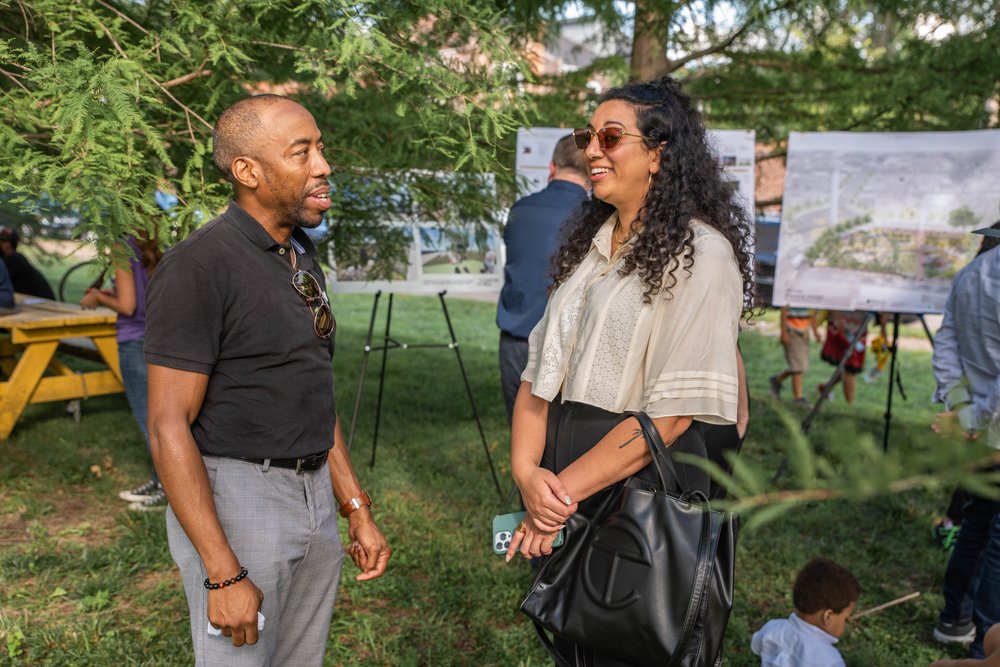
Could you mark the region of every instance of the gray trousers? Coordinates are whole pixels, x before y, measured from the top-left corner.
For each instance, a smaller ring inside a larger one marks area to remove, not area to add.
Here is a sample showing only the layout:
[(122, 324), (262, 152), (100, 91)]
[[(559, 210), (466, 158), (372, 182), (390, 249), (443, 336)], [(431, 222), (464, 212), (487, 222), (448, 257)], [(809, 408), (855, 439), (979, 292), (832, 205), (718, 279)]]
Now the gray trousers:
[(501, 332), (499, 347), (499, 362), (502, 388), (507, 411), (508, 423), (512, 423), (512, 417), (515, 400), (521, 383), (521, 376), (527, 364), (529, 351), (527, 339), (515, 337), (505, 332)]
[(265, 471), (261, 465), (229, 458), (205, 456), (204, 460), (221, 524), (237, 558), (264, 596), (261, 612), (265, 617), (265, 626), (255, 646), (233, 647), (230, 637), (207, 635), (207, 591), (202, 584), (207, 575), (201, 559), (171, 510), (167, 512), (167, 532), (171, 555), (181, 572), (191, 618), (191, 633), (197, 667), (322, 666), (344, 555), (340, 540), (328, 464), (319, 470), (298, 475), (292, 469), (272, 468)]

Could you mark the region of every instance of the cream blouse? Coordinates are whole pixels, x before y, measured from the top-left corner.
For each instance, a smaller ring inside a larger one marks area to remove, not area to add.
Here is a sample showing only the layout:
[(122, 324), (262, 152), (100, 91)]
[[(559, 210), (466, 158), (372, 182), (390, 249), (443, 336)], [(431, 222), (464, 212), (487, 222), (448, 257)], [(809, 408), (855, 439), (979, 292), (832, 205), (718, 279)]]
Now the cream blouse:
[(736, 423), (738, 386), (736, 352), (737, 335), (742, 308), (742, 280), (731, 245), (719, 231), (697, 220), (693, 224), (694, 263), (689, 272), (682, 267), (675, 271), (676, 284), (668, 291), (662, 290), (647, 303), (643, 302), (644, 284), (636, 272), (622, 277), (617, 271), (631, 246), (625, 245), (611, 256), (611, 236), (618, 214), (613, 214), (594, 236), (591, 249), (570, 277), (551, 294), (544, 315), (529, 336), (529, 359), (521, 380), (531, 382), (533, 394), (551, 402), (561, 391), (562, 400), (592, 405), (612, 412), (645, 411), (650, 417), (687, 416), (712, 424)]

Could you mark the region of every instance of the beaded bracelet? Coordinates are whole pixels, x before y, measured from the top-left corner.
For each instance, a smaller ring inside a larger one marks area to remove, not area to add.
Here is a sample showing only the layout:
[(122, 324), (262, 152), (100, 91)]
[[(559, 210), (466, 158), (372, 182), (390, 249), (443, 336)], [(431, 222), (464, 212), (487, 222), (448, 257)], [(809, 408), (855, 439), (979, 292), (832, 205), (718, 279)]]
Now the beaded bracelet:
[(236, 583), (237, 583), (247, 577), (248, 573), (247, 569), (245, 567), (241, 567), (240, 573), (232, 578), (220, 582), (214, 583), (210, 582), (209, 578), (204, 579), (204, 587), (209, 590), (215, 590), (227, 587)]

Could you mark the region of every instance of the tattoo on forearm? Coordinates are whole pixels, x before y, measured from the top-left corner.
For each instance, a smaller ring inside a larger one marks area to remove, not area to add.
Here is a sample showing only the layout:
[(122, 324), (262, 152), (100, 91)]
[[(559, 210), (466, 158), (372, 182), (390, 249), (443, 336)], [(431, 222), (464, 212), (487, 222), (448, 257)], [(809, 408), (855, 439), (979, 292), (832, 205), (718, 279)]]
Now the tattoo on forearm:
[(643, 434), (641, 429), (635, 429), (631, 438), (620, 445), (619, 444), (619, 449), (623, 448), (629, 444), (637, 439), (642, 437)]

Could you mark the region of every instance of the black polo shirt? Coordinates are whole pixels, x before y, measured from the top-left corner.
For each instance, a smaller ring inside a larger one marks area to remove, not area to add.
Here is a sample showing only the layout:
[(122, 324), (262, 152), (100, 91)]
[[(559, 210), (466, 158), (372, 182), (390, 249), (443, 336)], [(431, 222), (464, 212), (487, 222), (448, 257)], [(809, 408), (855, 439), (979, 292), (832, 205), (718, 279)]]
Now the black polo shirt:
[[(191, 427), (194, 438), (203, 454), (259, 458), (296, 458), (331, 448), (335, 421), (332, 367), (333, 339), (321, 340), (313, 331), (313, 311), (292, 285), (291, 245), (278, 245), (255, 219), (232, 202), (226, 212), (195, 232), (164, 255), (153, 276), (146, 292), (145, 360), (150, 364), (209, 375), (203, 406)], [(324, 277), (310, 239), (298, 228), (291, 236), (305, 252), (297, 258), (298, 269), (310, 271), (325, 288)]]

